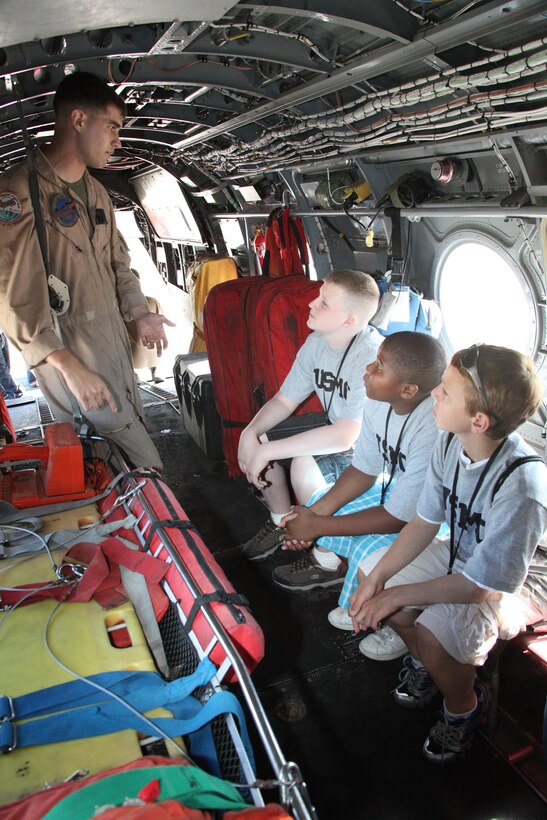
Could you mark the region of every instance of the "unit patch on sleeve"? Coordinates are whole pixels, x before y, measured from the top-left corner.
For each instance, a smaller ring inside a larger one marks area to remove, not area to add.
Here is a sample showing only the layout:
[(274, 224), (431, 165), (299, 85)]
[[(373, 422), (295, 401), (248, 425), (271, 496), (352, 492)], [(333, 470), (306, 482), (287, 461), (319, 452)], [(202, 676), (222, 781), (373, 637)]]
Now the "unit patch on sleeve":
[(69, 196), (65, 194), (58, 194), (53, 197), (51, 208), (54, 218), (64, 227), (71, 227), (75, 225), (79, 216), (77, 207), (75, 201)]
[(13, 192), (2, 192), (0, 195), (0, 223), (9, 224), (16, 222), (19, 218), (21, 216), (22, 208), (20, 199)]

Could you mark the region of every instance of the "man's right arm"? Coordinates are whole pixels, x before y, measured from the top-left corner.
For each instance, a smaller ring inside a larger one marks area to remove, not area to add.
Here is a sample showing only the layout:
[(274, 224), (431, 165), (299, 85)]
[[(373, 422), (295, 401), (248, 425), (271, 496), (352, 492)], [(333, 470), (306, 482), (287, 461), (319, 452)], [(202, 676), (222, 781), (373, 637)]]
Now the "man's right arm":
[(117, 412), (117, 405), (111, 393), (103, 379), (97, 374), (90, 370), (66, 348), (60, 348), (49, 354), (45, 359), (46, 363), (51, 365), (57, 369), (63, 377), (70, 392), (74, 395), (81, 410), (85, 412), (98, 410), (107, 404), (113, 412)]

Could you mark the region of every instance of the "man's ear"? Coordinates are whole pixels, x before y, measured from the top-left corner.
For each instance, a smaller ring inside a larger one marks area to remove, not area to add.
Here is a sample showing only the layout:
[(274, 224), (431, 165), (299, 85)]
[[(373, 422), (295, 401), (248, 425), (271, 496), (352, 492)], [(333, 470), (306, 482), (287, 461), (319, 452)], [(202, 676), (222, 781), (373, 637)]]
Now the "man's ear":
[(478, 411), (472, 419), (471, 424), (471, 432), (477, 434), (483, 434), (487, 432), (492, 426), (492, 421), (490, 417), (487, 413), (482, 411)]
[(400, 392), (402, 398), (408, 400), (412, 399), (416, 396), (419, 391), (418, 385), (410, 383), (403, 383), (401, 390), (401, 394)]
[(349, 327), (350, 327), (354, 326), (357, 320), (357, 318), (355, 314), (351, 313), (349, 314), (348, 314), (345, 321), (344, 322), (344, 326)]
[(80, 131), (84, 124), (86, 120), (87, 116), (86, 112), (82, 109), (75, 108), (71, 112), (70, 119), (71, 123), (75, 130)]

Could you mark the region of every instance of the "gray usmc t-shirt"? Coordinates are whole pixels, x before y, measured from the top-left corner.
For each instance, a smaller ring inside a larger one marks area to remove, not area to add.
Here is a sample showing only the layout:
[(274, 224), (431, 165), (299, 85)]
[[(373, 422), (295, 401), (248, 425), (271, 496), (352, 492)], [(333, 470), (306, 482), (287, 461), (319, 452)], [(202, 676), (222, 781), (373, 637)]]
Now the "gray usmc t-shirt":
[[(530, 566), (538, 545), (547, 527), (547, 469), (543, 463), (534, 462), (521, 465), (512, 472), (492, 499), (493, 490), (498, 478), (512, 462), (521, 457), (536, 454), (516, 432), (510, 435), (488, 472), (470, 510), (469, 504), (486, 461), (471, 463), (462, 450), (462, 446), (456, 437), (452, 440), (445, 455), (447, 436), (446, 432), (440, 436), (434, 451), (424, 487), (418, 503), (417, 514), (430, 523), (450, 522), (451, 510), (450, 497), (452, 493), (456, 466), (459, 460), (459, 475), (455, 491), (456, 514), (455, 545), (459, 540), (458, 560), (463, 562), (462, 574), (476, 584), (484, 588), (502, 592), (517, 592), (534, 568)], [(469, 514), (469, 523), (462, 533), (465, 513)]]
[(341, 418), (361, 422), (366, 395), (363, 380), (366, 365), (373, 361), (383, 338), (375, 329), (368, 327), (359, 333), (345, 359), (337, 378), (338, 370), (346, 348), (333, 349), (328, 346), (323, 336), (317, 332), (312, 332), (298, 352), (292, 367), (279, 391), (290, 400), (300, 403), (315, 391), (324, 409), (329, 409), (329, 420), (333, 423)]
[(410, 521), (416, 515), (416, 507), (424, 482), (432, 451), (439, 434), (432, 413), (433, 399), (428, 397), (418, 405), (411, 414), (399, 415), (391, 411), (388, 403), (369, 399), (365, 404), (362, 428), (356, 444), (352, 465), (365, 474), (377, 476), (386, 471), (386, 482), (391, 474), (391, 467), (401, 432), (404, 429), (390, 487), (390, 494), (384, 506), (391, 515), (403, 521)]

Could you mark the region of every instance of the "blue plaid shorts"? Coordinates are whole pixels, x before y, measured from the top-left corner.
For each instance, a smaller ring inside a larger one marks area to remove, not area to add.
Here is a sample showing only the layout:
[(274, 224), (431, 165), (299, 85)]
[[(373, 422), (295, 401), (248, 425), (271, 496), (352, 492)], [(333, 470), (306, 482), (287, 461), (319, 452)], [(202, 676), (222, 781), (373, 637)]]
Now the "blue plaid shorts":
[[(348, 560), (348, 569), (338, 602), (341, 607), (348, 608), (351, 595), (357, 586), (357, 572), (361, 561), (368, 555), (381, 548), (391, 546), (398, 533), (390, 534), (368, 534), (360, 536), (326, 536), (318, 539), (317, 544)], [(336, 516), (358, 512), (371, 507), (380, 506), (381, 502), (381, 479), (378, 479), (374, 485), (365, 493), (347, 504), (335, 513)], [(306, 506), (311, 505), (326, 493), (330, 487), (314, 492)]]

